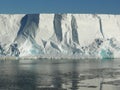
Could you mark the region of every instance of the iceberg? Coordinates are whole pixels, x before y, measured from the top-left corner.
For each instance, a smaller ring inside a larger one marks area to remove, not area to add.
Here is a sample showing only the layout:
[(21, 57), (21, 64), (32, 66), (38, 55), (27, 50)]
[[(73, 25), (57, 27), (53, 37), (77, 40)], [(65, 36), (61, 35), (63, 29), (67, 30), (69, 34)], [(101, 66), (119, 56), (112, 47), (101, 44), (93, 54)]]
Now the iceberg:
[(76, 58), (120, 58), (120, 15), (104, 14), (0, 14), (0, 56), (5, 56), (5, 57), (9, 56), (22, 57), (31, 56), (36, 57), (40, 57), (57, 58), (55, 57), (62, 58), (68, 58), (66, 57)]

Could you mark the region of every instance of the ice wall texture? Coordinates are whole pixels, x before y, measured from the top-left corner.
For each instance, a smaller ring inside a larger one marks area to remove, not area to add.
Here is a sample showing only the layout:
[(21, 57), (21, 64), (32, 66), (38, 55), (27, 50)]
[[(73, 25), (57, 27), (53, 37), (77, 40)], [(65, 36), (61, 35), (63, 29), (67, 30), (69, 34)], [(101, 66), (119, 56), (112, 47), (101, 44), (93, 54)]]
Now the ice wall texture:
[(92, 14), (29, 14), (25, 15), (21, 14), (17, 15), (11, 15), (1, 14), (0, 17), (0, 55), (3, 56), (32, 56), (30, 55), (37, 56), (42, 55), (63, 57), (69, 55), (71, 56), (80, 58), (81, 57), (85, 57), (90, 58), (88, 57), (101, 58), (119, 58), (120, 52), (120, 15), (116, 15)]

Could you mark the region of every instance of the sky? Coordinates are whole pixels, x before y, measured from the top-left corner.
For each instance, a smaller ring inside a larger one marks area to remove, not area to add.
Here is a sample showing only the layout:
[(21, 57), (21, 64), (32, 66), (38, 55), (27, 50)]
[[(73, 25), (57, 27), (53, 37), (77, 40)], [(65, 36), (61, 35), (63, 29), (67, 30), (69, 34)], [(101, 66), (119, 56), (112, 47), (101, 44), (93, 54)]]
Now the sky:
[(93, 13), (110, 14), (120, 14), (120, 0), (0, 0), (0, 13), (2, 14), (6, 14), (11, 13), (9, 14), (16, 13), (16, 14), (23, 13)]

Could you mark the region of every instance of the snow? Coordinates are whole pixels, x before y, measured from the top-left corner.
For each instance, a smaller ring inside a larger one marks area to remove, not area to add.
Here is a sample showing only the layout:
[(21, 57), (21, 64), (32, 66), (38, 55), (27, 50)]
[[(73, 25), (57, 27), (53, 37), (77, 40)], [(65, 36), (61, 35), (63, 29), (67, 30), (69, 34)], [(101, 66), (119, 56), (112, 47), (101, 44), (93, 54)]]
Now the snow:
[(11, 15), (1, 14), (0, 17), (0, 42), (7, 44), (8, 44), (12, 43), (17, 35), (18, 30), (20, 25), (20, 21), (23, 16), (24, 15)]
[(12, 44), (17, 43), (18, 47), (16, 49), (20, 51), (20, 56), (38, 56), (47, 55), (53, 57), (60, 57), (64, 58), (64, 56), (69, 56), (78, 58), (85, 57), (90, 58), (88, 57), (97, 58), (119, 58), (120, 50), (120, 15), (94, 14), (26, 14), (28, 15), (20, 14), (0, 14), (0, 55), (2, 56), (4, 52), (4, 55), (8, 56), (13, 52), (9, 49)]

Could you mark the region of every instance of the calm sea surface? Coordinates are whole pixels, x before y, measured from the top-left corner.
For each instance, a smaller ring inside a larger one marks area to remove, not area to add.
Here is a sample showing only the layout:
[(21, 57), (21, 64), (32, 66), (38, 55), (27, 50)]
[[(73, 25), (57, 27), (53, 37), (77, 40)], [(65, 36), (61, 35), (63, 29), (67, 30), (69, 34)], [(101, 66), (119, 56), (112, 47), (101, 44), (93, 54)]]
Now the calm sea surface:
[(0, 90), (120, 90), (120, 60), (49, 60), (43, 59), (41, 60), (22, 60), (16, 61), (10, 60), (4, 61), (6, 60), (0, 60)]

